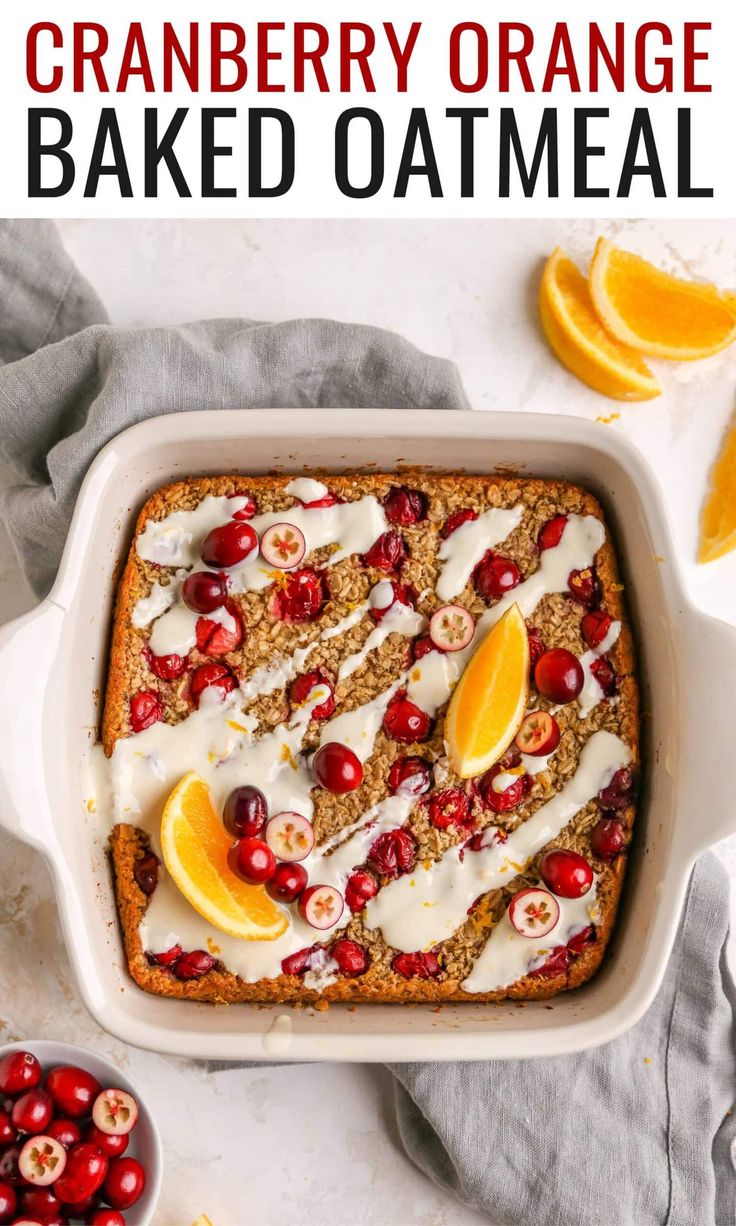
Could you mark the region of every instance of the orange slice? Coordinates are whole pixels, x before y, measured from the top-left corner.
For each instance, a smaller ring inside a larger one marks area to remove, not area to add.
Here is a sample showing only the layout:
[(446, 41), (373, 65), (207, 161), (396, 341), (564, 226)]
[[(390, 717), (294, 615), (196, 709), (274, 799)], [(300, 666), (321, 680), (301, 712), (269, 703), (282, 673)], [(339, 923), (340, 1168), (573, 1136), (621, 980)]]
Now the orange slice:
[(287, 929), (287, 916), (267, 895), (263, 886), (248, 885), (233, 873), (228, 864), (228, 852), (232, 843), (213, 805), (207, 783), (194, 771), (185, 775), (169, 796), (162, 815), (161, 842), (165, 864), (177, 886), (197, 912), (215, 927), (231, 936), (247, 940), (275, 940)]
[(736, 422), (730, 428), (711, 473), (710, 486), (702, 514), (698, 562), (704, 563), (716, 560), (736, 548)]
[(453, 693), (446, 720), (446, 735), (450, 759), (455, 770), (463, 779), (482, 773), (500, 758), (518, 731), (527, 706), (530, 668), (528, 636), (524, 619), (517, 604), (513, 604), (491, 629), (469, 661)]
[(714, 285), (682, 280), (667, 274), (637, 255), (614, 247), (608, 240), (600, 238), (591, 265), (589, 281), (593, 304), (602, 323), (618, 341), (648, 355), (667, 359), (694, 360), (714, 354), (736, 340), (736, 317), (732, 295), (722, 293)]
[(614, 399), (626, 401), (642, 401), (661, 395), (661, 387), (638, 353), (614, 340), (605, 329), (595, 313), (587, 281), (577, 267), (560, 249), (556, 249), (547, 262), (541, 283), (539, 303), (542, 326), (549, 344), (561, 362), (584, 383), (594, 390)]

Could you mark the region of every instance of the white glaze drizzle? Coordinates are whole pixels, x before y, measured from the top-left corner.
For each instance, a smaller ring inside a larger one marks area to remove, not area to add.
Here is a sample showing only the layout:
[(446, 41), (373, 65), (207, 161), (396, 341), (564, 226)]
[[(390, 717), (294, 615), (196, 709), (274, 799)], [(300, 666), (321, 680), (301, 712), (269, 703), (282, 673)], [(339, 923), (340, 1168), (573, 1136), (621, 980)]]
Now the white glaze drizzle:
[(518, 505), (511, 509), (492, 508), (484, 512), (474, 521), (465, 522), (440, 544), (437, 557), (443, 564), (436, 586), (436, 594), (442, 602), (450, 601), (463, 592), (475, 567), (487, 550), (504, 540), (520, 524), (523, 513), (523, 505)]
[(371, 928), (380, 928), (389, 944), (406, 952), (425, 949), (450, 937), (463, 922), (471, 905), (481, 894), (505, 884), (524, 869), (532, 857), (561, 832), (574, 816), (609, 783), (615, 772), (631, 760), (630, 751), (620, 738), (606, 731), (598, 731), (591, 736), (583, 748), (576, 773), (557, 794), (508, 836), (506, 843), (473, 852), (452, 846), (437, 862), (418, 866), (414, 871), (387, 884), (366, 907), (366, 925)]
[[(543, 938), (529, 938), (519, 934), (510, 922), (508, 909), (494, 928), (466, 979), (461, 984), (464, 991), (471, 994), (500, 990), (511, 985), (543, 964), (556, 947), (566, 945), (569, 940), (599, 918), (599, 910), (596, 900), (596, 879), (588, 892), (581, 898), (573, 899), (557, 898), (560, 914), (555, 928)], [(545, 888), (543, 882), (539, 882), (540, 888)]]
[(338, 672), (338, 681), (342, 681), (360, 668), (371, 652), (378, 649), (393, 632), (411, 638), (424, 632), (427, 626), (427, 619), (412, 607), (394, 599), (393, 586), (387, 581), (382, 581), (374, 586), (369, 597), (370, 608), (387, 609), (382, 618), (377, 622), (360, 650), (348, 656), (340, 665)]
[(235, 633), (238, 625), (231, 613), (223, 606), (207, 614), (196, 613), (181, 602), (177, 602), (155, 621), (149, 640), (149, 646), (154, 655), (161, 656), (172, 654), (186, 656), (196, 643), (196, 626), (201, 616)]
[(155, 581), (148, 596), (139, 598), (134, 606), (131, 616), (131, 623), (135, 629), (144, 629), (155, 619), (159, 617), (168, 610), (178, 595), (178, 586), (172, 582), (167, 586), (163, 586)]
[(285, 486), (285, 492), (305, 503), (321, 500), (329, 493), (328, 487), (322, 483), (312, 478), (302, 476), (293, 479)]

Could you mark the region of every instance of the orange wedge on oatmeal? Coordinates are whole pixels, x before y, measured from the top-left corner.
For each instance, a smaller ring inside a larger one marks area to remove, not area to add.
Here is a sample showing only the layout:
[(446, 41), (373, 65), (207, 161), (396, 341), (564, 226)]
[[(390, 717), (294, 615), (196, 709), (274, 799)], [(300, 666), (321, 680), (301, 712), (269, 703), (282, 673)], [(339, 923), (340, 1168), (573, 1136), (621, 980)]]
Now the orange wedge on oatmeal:
[(590, 270), (589, 282), (593, 305), (602, 323), (615, 339), (641, 353), (665, 359), (694, 360), (710, 356), (732, 343), (736, 337), (736, 312), (731, 294), (721, 292), (714, 285), (679, 279), (667, 274), (636, 254), (617, 248), (607, 239), (601, 237), (597, 244)]
[(196, 911), (215, 927), (231, 936), (246, 940), (275, 940), (287, 929), (287, 916), (267, 895), (264, 887), (246, 884), (229, 868), (228, 855), (232, 842), (215, 810), (207, 784), (195, 771), (185, 775), (169, 796), (162, 815), (161, 844), (165, 864), (175, 883)]
[(623, 401), (644, 401), (662, 394), (660, 385), (639, 354), (633, 349), (616, 341), (604, 328), (594, 309), (587, 280), (572, 261), (560, 249), (556, 249), (547, 261), (541, 282), (539, 304), (542, 327), (552, 349), (563, 364), (586, 385), (606, 396)]
[(494, 625), (470, 659), (453, 693), (446, 720), (446, 734), (449, 756), (455, 770), (463, 779), (482, 773), (498, 760), (516, 735), (527, 707), (530, 663), (528, 637), (525, 621), (517, 604), (513, 604)]
[(719, 455), (711, 472), (710, 486), (702, 514), (698, 562), (704, 563), (716, 560), (736, 548), (736, 422), (729, 430)]

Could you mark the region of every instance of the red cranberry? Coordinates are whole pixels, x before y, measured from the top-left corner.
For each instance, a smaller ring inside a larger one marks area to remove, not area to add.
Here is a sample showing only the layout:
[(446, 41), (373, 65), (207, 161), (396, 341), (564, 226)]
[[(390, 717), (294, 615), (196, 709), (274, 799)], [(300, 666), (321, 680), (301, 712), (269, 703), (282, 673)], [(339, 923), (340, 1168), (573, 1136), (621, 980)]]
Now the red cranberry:
[(149, 963), (166, 967), (172, 966), (181, 956), (183, 951), (181, 945), (177, 944), (164, 951), (160, 952), (156, 954), (148, 953), (147, 956)]
[(301, 975), (306, 971), (313, 951), (313, 947), (309, 947), (301, 950), (283, 959), (281, 965), (282, 973), (288, 975)]
[(626, 837), (624, 829), (619, 820), (615, 818), (605, 818), (599, 820), (593, 828), (591, 834), (591, 848), (594, 855), (599, 859), (605, 861), (612, 861), (623, 851), (626, 845)]
[(239, 612), (232, 602), (226, 602), (228, 612), (233, 619), (234, 627), (228, 626), (206, 617), (197, 618), (195, 629), (197, 649), (202, 653), (214, 657), (221, 657), (237, 649), (243, 641), (244, 635), (244, 628)]
[(45, 1224), (58, 1217), (62, 1210), (62, 1203), (55, 1194), (51, 1187), (33, 1187), (25, 1189), (21, 1196), (23, 1214), (29, 1218)]
[(467, 794), (460, 788), (454, 786), (432, 794), (428, 802), (428, 813), (430, 822), (438, 829), (444, 830), (453, 825), (462, 826), (468, 822), (470, 811), (470, 804)]
[(445, 540), (460, 527), (464, 523), (478, 520), (478, 512), (470, 508), (462, 508), (451, 513), (445, 521), (441, 530), (441, 535)]
[(12, 1122), (11, 1114), (3, 1109), (0, 1113), (0, 1148), (14, 1144), (18, 1138), (18, 1132)]
[(65, 1214), (70, 1220), (85, 1219), (100, 1206), (100, 1197), (97, 1195), (90, 1195), (77, 1202), (64, 1202), (64, 1209)]
[(118, 1210), (105, 1207), (101, 1207), (93, 1212), (88, 1219), (89, 1226), (126, 1226), (125, 1218)]
[(234, 789), (228, 796), (225, 803), (223, 816), (226, 829), (236, 838), (255, 837), (261, 833), (268, 816), (268, 808), (266, 798), (262, 791), (254, 785), (244, 785)]
[(235, 688), (236, 684), (235, 677), (227, 666), (220, 664), (203, 664), (193, 670), (190, 685), (190, 695), (194, 705), (198, 707), (203, 692), (210, 687), (216, 688), (223, 698)]
[(567, 522), (567, 515), (561, 514), (552, 518), (544, 524), (539, 533), (538, 538), (538, 547), (542, 551), (553, 548), (560, 544)]
[(288, 904), (293, 903), (305, 889), (308, 879), (307, 870), (299, 863), (289, 863), (285, 862), (277, 865), (274, 874), (267, 884), (267, 892), (273, 899)]
[(217, 570), (238, 565), (258, 549), (258, 538), (253, 528), (248, 523), (234, 519), (229, 522), (214, 529), (208, 534), (203, 543), (201, 553), (202, 560), (208, 566)]
[(481, 778), (478, 786), (483, 804), (497, 814), (515, 809), (531, 791), (532, 781), (526, 773), (515, 777), (514, 782), (501, 792), (496, 791), (493, 786), (493, 780), (504, 768), (498, 764), (484, 774)]
[(546, 853), (542, 859), (540, 867), (540, 874), (546, 885), (556, 896), (564, 898), (578, 898), (584, 896), (591, 888), (594, 876), (592, 868), (582, 856), (571, 850), (554, 849)]
[(419, 978), (425, 980), (436, 977), (440, 972), (440, 967), (436, 955), (432, 952), (401, 953), (394, 958), (392, 966), (395, 971), (406, 978)]
[(396, 486), (391, 488), (383, 503), (385, 513), (389, 522), (396, 525), (409, 526), (425, 518), (427, 510), (427, 501), (425, 495), (418, 490), (409, 488), (405, 486)]
[(348, 746), (335, 742), (328, 742), (317, 751), (312, 762), (312, 768), (315, 779), (324, 788), (336, 794), (344, 794), (354, 790), (360, 786), (363, 780), (363, 766), (356, 754)]
[(0, 1223), (5, 1224), (10, 1223), (14, 1216), (17, 1205), (17, 1196), (12, 1186), (8, 1183), (2, 1182), (0, 1185)]
[(389, 701), (383, 720), (384, 731), (394, 740), (406, 744), (425, 742), (431, 734), (434, 720), (406, 697), (405, 691), (399, 691)]
[(352, 912), (359, 912), (364, 908), (367, 902), (378, 893), (378, 884), (372, 874), (363, 870), (357, 870), (351, 874), (347, 882), (345, 892), (345, 901)]
[(126, 1210), (136, 1203), (142, 1194), (145, 1186), (145, 1172), (140, 1162), (133, 1158), (123, 1157), (112, 1161), (104, 1183), (103, 1196), (113, 1208), (120, 1210)]
[(6, 1054), (0, 1061), (0, 1094), (14, 1095), (34, 1088), (39, 1085), (42, 1077), (42, 1071), (40, 1063), (34, 1055), (28, 1051), (18, 1050)]
[(276, 860), (274, 854), (266, 842), (260, 839), (251, 837), (245, 837), (240, 840), (236, 846), (235, 858), (238, 873), (249, 884), (262, 884), (268, 881), (273, 877), (276, 867)]
[(51, 1119), (53, 1112), (53, 1101), (48, 1091), (38, 1088), (26, 1092), (15, 1101), (12, 1111), (12, 1123), (15, 1128), (22, 1132), (36, 1135), (44, 1132)]
[(546, 979), (555, 977), (560, 974), (566, 973), (569, 968), (571, 960), (571, 954), (565, 946), (558, 946), (543, 964), (534, 970), (529, 972), (530, 977)]
[(381, 875), (392, 879), (413, 869), (416, 859), (416, 842), (412, 835), (406, 830), (399, 828), (382, 833), (372, 845), (368, 857), (369, 864)]
[(187, 659), (177, 654), (157, 656), (148, 651), (147, 656), (148, 665), (156, 677), (165, 681), (171, 681), (179, 679), (186, 671)]
[(50, 1071), (46, 1078), (45, 1087), (57, 1106), (65, 1115), (75, 1118), (90, 1114), (94, 1100), (101, 1091), (101, 1087), (92, 1074), (85, 1070), (75, 1066), (58, 1066)]
[(246, 501), (238, 511), (234, 512), (232, 518), (236, 520), (249, 520), (257, 513), (258, 507), (255, 499), (251, 495), (239, 492), (227, 495), (228, 498), (244, 498)]
[(91, 1122), (85, 1132), (85, 1141), (92, 1143), (104, 1154), (109, 1158), (121, 1156), (126, 1151), (130, 1137), (130, 1133), (116, 1134), (103, 1132), (95, 1123)]
[(412, 654), (414, 662), (418, 661), (431, 652), (438, 649), (436, 645), (428, 634), (419, 637), (414, 640), (412, 646)]
[(157, 887), (159, 871), (159, 861), (155, 854), (150, 851), (135, 861), (133, 872), (135, 880), (142, 892), (147, 896), (152, 895)]
[(134, 733), (139, 733), (146, 729), (162, 718), (162, 709), (157, 695), (151, 691), (141, 690), (130, 699), (130, 719), (131, 727)]
[(511, 560), (488, 551), (473, 572), (473, 582), (475, 590), (479, 596), (488, 601), (497, 601), (520, 583), (521, 573), (518, 566)]
[(54, 1185), (54, 1192), (62, 1201), (75, 1203), (95, 1194), (102, 1185), (108, 1172), (109, 1163), (107, 1157), (98, 1150), (96, 1146), (88, 1142), (82, 1142), (68, 1151), (66, 1167)]
[(562, 704), (569, 702), (577, 698), (583, 688), (584, 680), (583, 668), (576, 656), (565, 648), (555, 648), (544, 653), (537, 662), (534, 672), (534, 683), (539, 693), (552, 702)]
[(50, 1122), (46, 1129), (46, 1135), (56, 1140), (67, 1150), (77, 1143), (81, 1140), (81, 1131), (78, 1125), (72, 1120), (62, 1117), (58, 1117)]
[(188, 981), (200, 978), (211, 970), (215, 966), (216, 960), (212, 954), (202, 950), (194, 950), (182, 954), (173, 965), (173, 972), (176, 978), (182, 981)]
[(331, 953), (332, 958), (337, 962), (340, 971), (344, 976), (355, 977), (362, 975), (368, 968), (370, 960), (366, 950), (355, 941), (345, 938), (337, 941), (332, 948)]
[(289, 698), (292, 705), (299, 706), (306, 703), (312, 690), (317, 686), (324, 686), (329, 689), (329, 694), (326, 699), (312, 710), (312, 718), (319, 720), (330, 718), (335, 710), (334, 688), (331, 681), (323, 671), (316, 670), (309, 673), (300, 675), (292, 684), (289, 691)]
[(604, 696), (608, 698), (615, 696), (618, 688), (616, 674), (608, 659), (604, 656), (602, 656), (590, 662), (590, 669)]
[(415, 755), (397, 758), (391, 765), (388, 775), (388, 785), (392, 793), (399, 792), (404, 795), (417, 796), (425, 794), (431, 786), (431, 773), (429, 765), (421, 758)]
[[(400, 604), (411, 607), (415, 597), (415, 593), (411, 587), (395, 580), (391, 581), (383, 580), (372, 591), (369, 601), (371, 614), (376, 622), (380, 622), (383, 618), (396, 604)], [(377, 603), (378, 599), (388, 600), (386, 603)]]
[(319, 616), (328, 595), (323, 577), (313, 568), (305, 568), (287, 575), (282, 586), (275, 586), (269, 601), (269, 611), (276, 619), (291, 623), (312, 622)]
[(366, 565), (387, 573), (399, 571), (406, 557), (406, 548), (402, 538), (397, 532), (389, 530), (380, 536), (363, 557)]
[(590, 648), (597, 648), (604, 640), (608, 634), (613, 620), (611, 616), (601, 610), (592, 610), (585, 614), (581, 621), (581, 631), (583, 639)]
[(208, 571), (190, 573), (182, 585), (181, 594), (184, 604), (192, 611), (204, 614), (213, 612), (223, 606), (227, 595), (227, 582), (223, 575)]
[(577, 602), (589, 608), (596, 606), (601, 600), (601, 588), (595, 567), (589, 567), (584, 569), (572, 571), (568, 578), (568, 587), (571, 595)]
[(625, 808), (632, 803), (634, 792), (634, 780), (633, 773), (629, 766), (618, 770), (613, 776), (608, 785), (598, 793), (598, 802), (603, 809), (616, 811)]
[(19, 1186), (25, 1182), (19, 1172), (19, 1163), (20, 1147), (16, 1144), (5, 1148), (0, 1154), (0, 1182), (9, 1184), (13, 1186)]
[(315, 509), (328, 508), (345, 502), (330, 490), (320, 498), (306, 502), (302, 502), (302, 506), (306, 509)]
[(539, 630), (535, 627), (528, 627), (528, 637), (530, 661), (530, 667), (533, 672), (537, 662), (545, 652), (546, 649)]
[(594, 925), (588, 925), (570, 939), (567, 944), (567, 949), (575, 955), (580, 954), (584, 948), (595, 941), (596, 937), (596, 931)]

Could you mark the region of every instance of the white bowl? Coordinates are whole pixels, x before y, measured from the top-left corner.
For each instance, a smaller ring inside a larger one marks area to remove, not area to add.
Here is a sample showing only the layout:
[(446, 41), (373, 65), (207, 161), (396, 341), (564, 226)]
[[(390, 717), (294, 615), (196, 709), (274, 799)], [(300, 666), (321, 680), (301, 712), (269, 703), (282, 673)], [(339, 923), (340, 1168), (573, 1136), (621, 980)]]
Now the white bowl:
[(123, 1214), (130, 1226), (149, 1226), (153, 1219), (153, 1213), (160, 1196), (163, 1170), (163, 1152), (158, 1128), (140, 1092), (130, 1079), (111, 1062), (91, 1051), (72, 1045), (50, 1040), (29, 1040), (0, 1046), (0, 1060), (7, 1054), (14, 1051), (30, 1051), (39, 1060), (45, 1075), (51, 1068), (61, 1065), (74, 1065), (89, 1071), (104, 1088), (122, 1089), (134, 1096), (139, 1106), (139, 1118), (130, 1138), (126, 1154), (139, 1160), (145, 1169), (146, 1182), (143, 1194), (137, 1203)]
[[(299, 409), (182, 413), (141, 423), (116, 437), (94, 461), (81, 490), (57, 581), (47, 601), (0, 631), (0, 671), (8, 700), (0, 705), (0, 823), (42, 851), (50, 863), (69, 953), (83, 1000), (100, 1025), (125, 1041), (179, 1056), (219, 1059), (370, 1060), (488, 1059), (562, 1054), (609, 1041), (638, 1020), (658, 991), (675, 936), (692, 864), (702, 850), (732, 832), (736, 767), (731, 742), (732, 677), (736, 652), (736, 631), (695, 609), (684, 589), (659, 487), (644, 457), (614, 429), (568, 417), (507, 413)], [(643, 687), (645, 782), (617, 930), (600, 972), (583, 989), (542, 1002), (487, 1004), (472, 1001), (442, 1007), (362, 1004), (295, 1011), (245, 1004), (223, 1008), (147, 995), (131, 983), (122, 947), (106, 855), (107, 829), (84, 805), (87, 767), (98, 724), (116, 569), (128, 549), (136, 512), (158, 486), (189, 474), (329, 471), (396, 470), (409, 463), (438, 471), (492, 472), (496, 469), (570, 480), (587, 487), (603, 501), (622, 556), (630, 609), (638, 633)]]

